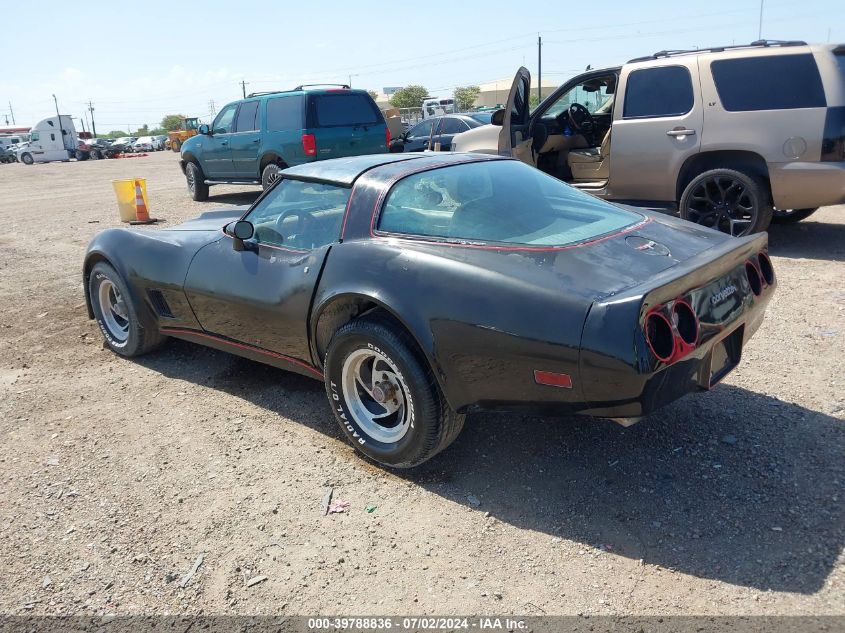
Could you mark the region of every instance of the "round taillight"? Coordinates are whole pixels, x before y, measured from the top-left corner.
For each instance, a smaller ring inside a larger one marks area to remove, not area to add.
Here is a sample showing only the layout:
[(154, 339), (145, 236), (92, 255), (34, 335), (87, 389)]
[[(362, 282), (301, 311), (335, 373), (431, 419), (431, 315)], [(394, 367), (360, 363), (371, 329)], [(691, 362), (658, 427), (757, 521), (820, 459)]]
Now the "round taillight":
[(771, 286), (774, 282), (774, 270), (771, 261), (766, 253), (762, 252), (758, 255), (760, 273), (767, 286)]
[(760, 273), (755, 265), (750, 261), (745, 263), (745, 272), (752, 291), (755, 296), (759, 296), (762, 291), (762, 279)]
[(684, 301), (677, 301), (673, 308), (673, 312), (676, 328), (680, 337), (686, 344), (694, 346), (697, 342), (699, 329), (698, 322), (696, 315), (689, 304)]
[(651, 350), (658, 359), (664, 362), (668, 362), (671, 358), (674, 352), (675, 341), (669, 321), (661, 314), (657, 312), (652, 312), (646, 319), (646, 337)]

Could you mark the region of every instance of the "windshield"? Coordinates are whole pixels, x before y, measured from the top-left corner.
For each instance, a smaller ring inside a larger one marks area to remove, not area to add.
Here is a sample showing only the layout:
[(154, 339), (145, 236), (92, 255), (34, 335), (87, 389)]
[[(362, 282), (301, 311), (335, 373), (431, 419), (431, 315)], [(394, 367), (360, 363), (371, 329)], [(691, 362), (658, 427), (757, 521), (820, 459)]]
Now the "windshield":
[(555, 117), (574, 103), (578, 103), (586, 107), (591, 114), (609, 113), (612, 106), (616, 80), (615, 75), (601, 78), (592, 78), (573, 87), (562, 95), (548, 108), (543, 113), (542, 117)]
[(641, 220), (641, 216), (581, 192), (534, 168), (515, 160), (492, 160), (481, 162), (455, 165), (411, 175), (398, 182), (389, 193), (379, 220), (378, 228), (385, 232), (481, 242), (500, 242), (539, 246), (560, 246), (591, 239), (631, 226)]

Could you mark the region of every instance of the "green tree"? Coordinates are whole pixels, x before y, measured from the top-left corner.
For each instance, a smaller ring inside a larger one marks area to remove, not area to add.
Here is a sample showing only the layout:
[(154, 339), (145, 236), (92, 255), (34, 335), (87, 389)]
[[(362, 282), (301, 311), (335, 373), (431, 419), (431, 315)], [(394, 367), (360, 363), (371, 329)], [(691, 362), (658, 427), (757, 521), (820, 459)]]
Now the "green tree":
[(378, 96), (378, 92), (374, 90), (367, 90), (368, 93), (374, 101), (376, 100)]
[(428, 95), (428, 91), (424, 86), (418, 85), (409, 85), (395, 92), (390, 99), (390, 103), (393, 107), (402, 108), (408, 108), (421, 107), (423, 101)]
[(166, 129), (159, 127), (150, 130), (149, 134), (155, 136), (166, 136), (168, 131)]
[(454, 96), (457, 107), (459, 111), (467, 111), (473, 108), (476, 100), (480, 94), (480, 88), (477, 86), (471, 85), (473, 86), (457, 87), (454, 91)]
[(135, 136), (146, 136), (150, 135), (150, 133), (149, 128), (147, 124), (145, 124), (139, 128), (138, 129), (134, 135)]
[(540, 100), (536, 92), (531, 92), (529, 95), (529, 108), (532, 109), (539, 105)]
[(172, 131), (181, 129), (182, 121), (185, 117), (184, 115), (180, 114), (172, 114), (164, 116), (162, 120), (160, 126), (168, 131)]
[(107, 138), (117, 138), (129, 136), (130, 135), (126, 132), (119, 130), (114, 130), (112, 131), (111, 131), (104, 136)]

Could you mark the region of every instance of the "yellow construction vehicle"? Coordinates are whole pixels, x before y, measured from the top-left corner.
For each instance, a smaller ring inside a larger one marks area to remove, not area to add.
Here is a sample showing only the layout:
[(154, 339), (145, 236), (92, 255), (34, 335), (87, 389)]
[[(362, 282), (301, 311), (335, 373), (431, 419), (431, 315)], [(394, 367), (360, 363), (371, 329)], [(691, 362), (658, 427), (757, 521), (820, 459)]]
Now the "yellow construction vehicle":
[(168, 132), (168, 138), (165, 144), (168, 148), (175, 152), (179, 152), (183, 143), (189, 138), (196, 135), (199, 124), (197, 117), (182, 119), (180, 129)]

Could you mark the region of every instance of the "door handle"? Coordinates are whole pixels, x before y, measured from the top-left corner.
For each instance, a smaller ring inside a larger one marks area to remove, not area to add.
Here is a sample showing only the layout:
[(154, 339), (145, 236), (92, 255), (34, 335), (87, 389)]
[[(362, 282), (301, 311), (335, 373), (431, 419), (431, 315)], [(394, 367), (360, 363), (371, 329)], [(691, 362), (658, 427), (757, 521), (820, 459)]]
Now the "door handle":
[(255, 143), (259, 143), (260, 141), (260, 139), (255, 139), (251, 142)]
[(228, 145), (228, 141), (224, 140), (225, 141), (221, 141), (221, 145), (224, 146)]
[(669, 136), (675, 137), (688, 136), (692, 136), (696, 134), (696, 131), (691, 129), (675, 129), (665, 132)]

